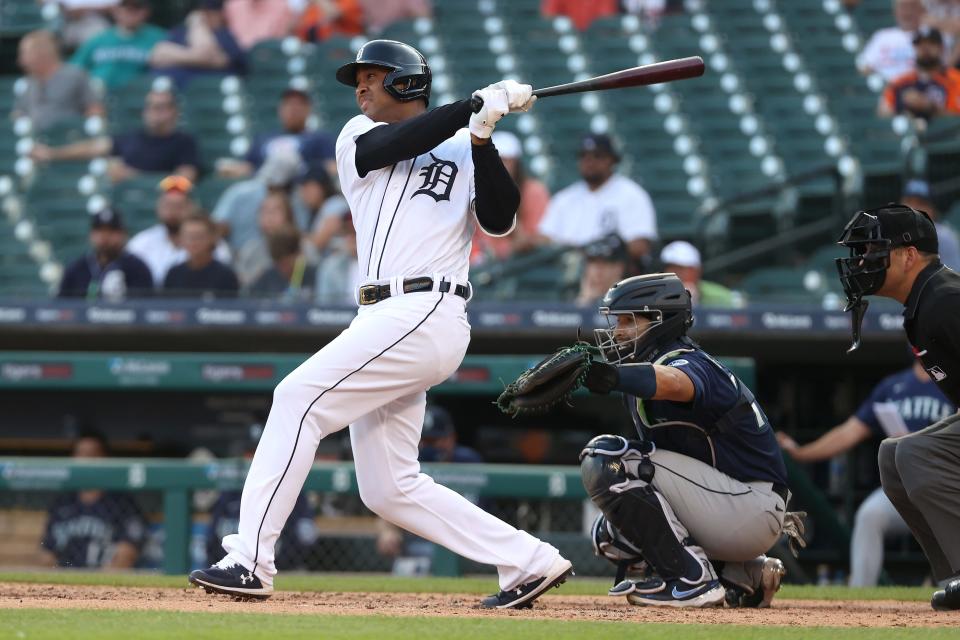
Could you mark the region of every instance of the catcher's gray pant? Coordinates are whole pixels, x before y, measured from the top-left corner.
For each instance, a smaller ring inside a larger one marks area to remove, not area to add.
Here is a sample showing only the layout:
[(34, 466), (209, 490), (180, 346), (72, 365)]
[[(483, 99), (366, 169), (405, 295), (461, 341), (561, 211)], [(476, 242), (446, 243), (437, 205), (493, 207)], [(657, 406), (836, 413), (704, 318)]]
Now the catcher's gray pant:
[(776, 542), (781, 534), (786, 507), (784, 499), (772, 491), (772, 482), (741, 482), (696, 459), (667, 450), (656, 450), (650, 457), (656, 468), (651, 484), (662, 497), (666, 514), (679, 540), (691, 536), (707, 556), (700, 561), (708, 559), (734, 563), (751, 561), (768, 551)]
[(940, 581), (960, 572), (960, 540), (956, 537), (960, 528), (960, 414), (954, 414), (918, 432), (897, 438), (884, 440), (881, 444), (878, 459), (883, 489), (922, 547), (931, 565), (935, 580)]

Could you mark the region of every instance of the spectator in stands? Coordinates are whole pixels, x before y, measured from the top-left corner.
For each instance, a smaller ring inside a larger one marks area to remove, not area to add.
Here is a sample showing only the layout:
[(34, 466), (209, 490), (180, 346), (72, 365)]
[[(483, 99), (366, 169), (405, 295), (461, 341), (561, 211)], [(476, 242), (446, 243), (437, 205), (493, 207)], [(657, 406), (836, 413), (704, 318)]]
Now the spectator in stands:
[[(295, 503), (287, 525), (280, 534), (276, 548), (276, 566), (281, 569), (303, 569), (307, 568), (309, 550), (317, 540), (318, 533), (313, 510), (302, 492)], [(240, 513), (241, 490), (223, 491), (210, 509), (210, 520), (205, 539), (205, 547), (209, 564), (215, 562), (224, 554), (220, 543), (224, 536), (237, 531)], [(243, 456), (248, 462), (252, 459), (263, 428), (261, 424), (251, 425), (249, 438), (243, 452)]]
[(676, 274), (684, 284), (685, 288), (690, 292), (692, 301), (695, 306), (700, 305), (727, 308), (738, 308), (744, 305), (743, 295), (716, 283), (702, 279), (702, 269), (700, 253), (694, 245), (685, 241), (675, 241), (666, 245), (662, 250), (660, 256), (663, 272)]
[(259, 42), (272, 39), (280, 39), (290, 34), (296, 16), (291, 8), (289, 0), (225, 0), (224, 11), (226, 21), (237, 42), (245, 49), (249, 49)]
[[(217, 223), (222, 237), (228, 238), (231, 246), (237, 251), (258, 234), (258, 211), (269, 190), (279, 190), (290, 191), (303, 168), (299, 154), (294, 149), (282, 148), (273, 153), (257, 172), (253, 178), (235, 183), (226, 189), (215, 205), (212, 216)], [(299, 198), (292, 198), (295, 223), (302, 230), (307, 229), (310, 213)]]
[(157, 44), (152, 51), (150, 59), (151, 65), (158, 74), (171, 77), (177, 86), (183, 88), (196, 76), (214, 74), (229, 74), (242, 75), (247, 72), (247, 61), (245, 53), (228, 28), (223, 10), (223, 0), (200, 0), (197, 9), (189, 13), (184, 23), (171, 31), (166, 40)]
[(382, 33), (384, 29), (394, 22), (422, 17), (429, 17), (433, 14), (430, 0), (360, 0), (366, 25), (366, 31), (371, 37)]
[(939, 115), (960, 115), (960, 71), (954, 68), (946, 68), (943, 63), (943, 42), (941, 33), (935, 29), (923, 26), (915, 35), (913, 39), (915, 50), (915, 69), (896, 78), (888, 84), (877, 110), (882, 117), (905, 113), (924, 120), (928, 120)]
[(91, 216), (90, 252), (72, 263), (65, 270), (60, 286), (59, 297), (81, 297), (90, 300), (103, 299), (113, 301), (152, 295), (154, 286), (153, 279), (149, 269), (139, 258), (125, 251), (127, 233), (119, 210), (107, 207)]
[(521, 162), (522, 148), (520, 141), (512, 132), (495, 132), (492, 137), (492, 141), (497, 150), (504, 165), (520, 189), (521, 201), (517, 216), (516, 226), (510, 234), (498, 237), (486, 234), (478, 227), (474, 235), (471, 259), (472, 264), (479, 264), (488, 259), (502, 260), (516, 253), (522, 253), (535, 247), (538, 226), (543, 216), (550, 199), (549, 191), (541, 181), (528, 176)]
[(267, 244), (267, 237), (272, 233), (286, 226), (294, 225), (292, 207), (288, 193), (284, 190), (278, 189), (269, 191), (261, 204), (258, 216), (259, 233), (248, 240), (237, 253), (234, 265), (241, 286), (248, 287), (265, 271), (269, 268), (272, 262)]
[[(858, 444), (872, 438), (881, 439), (899, 436), (918, 431), (954, 413), (956, 409), (942, 393), (928, 375), (919, 359), (915, 359), (913, 366), (890, 376), (881, 381), (855, 413), (813, 442), (800, 446), (788, 435), (778, 431), (777, 438), (783, 451), (798, 462), (814, 463), (844, 454)], [(876, 586), (882, 568), (885, 536), (897, 534), (906, 535), (911, 531), (879, 486), (866, 498), (857, 511), (850, 549), (851, 565), (850, 586), (859, 587)]]
[(541, 0), (541, 13), (546, 17), (553, 17), (563, 15), (571, 19), (576, 29), (583, 31), (587, 29), (592, 22), (598, 18), (618, 15), (620, 11), (620, 0), (594, 0), (588, 3), (581, 0)]
[(881, 29), (873, 34), (857, 58), (857, 66), (863, 74), (877, 73), (888, 82), (913, 70), (914, 60), (913, 35), (920, 26), (924, 11), (922, 0), (894, 0), (894, 16), (897, 26)]
[(110, 27), (108, 16), (111, 9), (116, 6), (118, 0), (52, 0), (60, 5), (64, 18), (64, 24), (60, 31), (60, 36), (67, 50), (74, 50), (90, 39), (95, 37)]
[[(180, 231), (183, 220), (200, 210), (190, 196), (193, 186), (187, 178), (180, 176), (169, 176), (158, 183), (159, 194), (156, 207), (158, 223), (136, 234), (126, 248), (146, 263), (150, 269), (156, 287), (160, 289), (170, 268), (188, 258), (185, 248), (181, 244)], [(229, 248), (223, 241), (217, 245), (215, 256), (220, 262), (229, 263), (232, 257)]]
[[(449, 463), (468, 464), (483, 463), (483, 458), (476, 450), (458, 443), (456, 429), (449, 413), (438, 405), (428, 403), (424, 414), (423, 427), (419, 444), (419, 462), (424, 463)], [(378, 553), (387, 557), (394, 558), (393, 573), (397, 575), (429, 575), (435, 545), (419, 537), (404, 531), (384, 520), (378, 520), (378, 532), (376, 544)], [(479, 495), (466, 495), (468, 499), (475, 503), (479, 502)]]
[(62, 62), (55, 37), (50, 31), (41, 30), (27, 33), (18, 44), (18, 63), (25, 72), (26, 84), (25, 90), (16, 96), (13, 113), (13, 117), (28, 116), (36, 130), (45, 130), (65, 120), (86, 116), (102, 115), (104, 111), (100, 98), (85, 71)]
[(109, 156), (108, 173), (113, 181), (118, 182), (135, 176), (143, 172), (181, 175), (191, 180), (196, 180), (200, 164), (197, 142), (193, 135), (178, 128), (179, 112), (175, 93), (155, 90), (146, 94), (143, 112), (143, 128), (112, 136), (104, 136), (80, 141), (59, 147), (53, 147), (36, 143), (31, 151), (31, 157), (39, 162), (85, 159), (104, 156)]
[(956, 0), (924, 0), (925, 13), (922, 19), (922, 24), (939, 30), (944, 37), (945, 64), (949, 67), (956, 67), (960, 61), (960, 39), (960, 3)]
[[(82, 490), (78, 492), (59, 496), (48, 510), (48, 519), (41, 545), (41, 559), (44, 565), (77, 568), (104, 568), (118, 569), (134, 567), (146, 536), (146, 522), (133, 500), (125, 493), (96, 490)], [(74, 444), (72, 457), (78, 459), (98, 459), (108, 456), (107, 441), (101, 433), (91, 431), (81, 433)]]
[(960, 240), (956, 231), (948, 224), (940, 220), (940, 212), (933, 200), (930, 185), (925, 179), (910, 179), (905, 185), (902, 192), (901, 203), (928, 214), (934, 223), (937, 232), (940, 258), (942, 263), (955, 271), (960, 270)]
[(607, 292), (614, 285), (627, 276), (628, 262), (629, 258), (627, 247), (621, 238), (615, 234), (610, 234), (583, 247), (584, 264), (579, 293), (576, 300), (576, 305), (587, 306), (595, 305)]
[(324, 304), (356, 304), (356, 293), (361, 281), (357, 253), (356, 232), (349, 213), (344, 216), (341, 234), (335, 237), (330, 244), (330, 249), (320, 262), (318, 266), (316, 280), (316, 302)]
[(280, 129), (256, 136), (244, 160), (220, 159), (217, 163), (217, 172), (226, 177), (238, 178), (251, 176), (273, 153), (295, 150), (305, 164), (322, 164), (328, 172), (335, 173), (335, 139), (324, 131), (307, 128), (312, 111), (312, 100), (307, 92), (291, 87), (284, 90), (280, 97), (277, 112)]
[(209, 217), (202, 213), (197, 212), (192, 214), (184, 220), (179, 231), (179, 240), (187, 255), (186, 260), (170, 268), (164, 280), (163, 288), (167, 297), (186, 297), (223, 298), (236, 297), (239, 290), (239, 284), (236, 274), (228, 265), (215, 259), (214, 255), (217, 244), (217, 232), (216, 227)]
[(147, 0), (121, 0), (112, 11), (115, 25), (84, 42), (71, 59), (71, 63), (86, 70), (92, 77), (100, 79), (109, 90), (121, 87), (136, 77), (148, 71), (150, 53), (154, 46), (165, 38), (165, 30), (146, 22), (150, 15), (150, 6)]
[(285, 301), (308, 300), (313, 299), (316, 276), (316, 267), (310, 263), (303, 250), (303, 243), (300, 232), (295, 226), (289, 224), (267, 233), (266, 241), (272, 265), (267, 269), (254, 281), (249, 290), (252, 295), (259, 297), (269, 297), (281, 299)]
[(363, 8), (360, 0), (310, 0), (297, 21), (294, 31), (297, 37), (308, 42), (318, 42), (326, 39), (332, 35), (354, 36), (364, 34)]
[(309, 166), (300, 179), (297, 189), (297, 197), (310, 213), (309, 232), (309, 239), (315, 254), (322, 255), (327, 251), (331, 240), (342, 232), (345, 217), (349, 212), (349, 207), (345, 199), (337, 190), (329, 174), (322, 165), (314, 164)]
[(650, 262), (651, 243), (657, 238), (655, 209), (647, 192), (633, 180), (615, 173), (615, 167), (620, 158), (610, 137), (602, 134), (589, 134), (582, 139), (579, 150), (578, 168), (582, 179), (554, 195), (539, 226), (539, 241), (580, 247), (614, 233), (626, 242), (631, 259), (639, 265), (638, 272), (644, 271)]

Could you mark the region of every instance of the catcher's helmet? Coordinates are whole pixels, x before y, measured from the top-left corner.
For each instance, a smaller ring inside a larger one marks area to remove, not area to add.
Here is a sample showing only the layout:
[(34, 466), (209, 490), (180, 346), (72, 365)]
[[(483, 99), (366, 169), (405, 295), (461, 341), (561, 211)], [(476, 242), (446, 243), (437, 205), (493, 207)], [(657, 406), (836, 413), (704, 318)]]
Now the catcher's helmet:
[[(654, 360), (663, 349), (684, 336), (693, 323), (691, 296), (680, 279), (674, 273), (660, 273), (631, 277), (618, 283), (609, 289), (600, 304), (599, 312), (608, 319), (609, 327), (595, 330), (597, 344), (607, 361), (616, 364), (628, 361), (648, 362)], [(622, 338), (622, 332), (617, 329), (619, 317), (627, 315), (633, 319), (636, 330), (626, 339)], [(640, 315), (651, 321), (641, 332), (635, 318)]]
[(428, 104), (431, 87), (431, 71), (424, 56), (412, 46), (397, 41), (380, 39), (370, 41), (361, 46), (357, 52), (355, 61), (341, 66), (336, 73), (337, 80), (345, 85), (357, 87), (356, 68), (360, 65), (372, 65), (385, 68), (391, 71), (385, 76), (383, 83), (385, 90), (396, 99), (402, 101), (409, 101), (422, 98)]

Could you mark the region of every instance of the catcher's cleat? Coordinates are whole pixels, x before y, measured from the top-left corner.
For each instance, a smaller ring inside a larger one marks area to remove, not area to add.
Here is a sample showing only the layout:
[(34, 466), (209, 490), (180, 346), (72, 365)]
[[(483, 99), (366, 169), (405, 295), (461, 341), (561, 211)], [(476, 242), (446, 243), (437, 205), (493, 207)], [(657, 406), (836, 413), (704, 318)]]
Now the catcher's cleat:
[(722, 606), (725, 595), (725, 590), (718, 580), (714, 579), (694, 585), (678, 580), (669, 580), (664, 582), (662, 587), (659, 591), (652, 593), (631, 593), (627, 595), (627, 601), (634, 605), (681, 607), (702, 608), (707, 607)]
[(203, 589), (208, 593), (218, 593), (232, 596), (238, 600), (263, 600), (269, 598), (272, 594), (273, 590), (272, 586), (262, 584), (259, 578), (239, 564), (227, 557), (205, 569), (199, 569), (191, 572), (188, 579), (193, 584)]
[(534, 601), (551, 587), (558, 587), (566, 581), (567, 577), (573, 575), (573, 568), (571, 562), (559, 556), (553, 563), (545, 576), (522, 585), (509, 591), (503, 591), (485, 598), (481, 602), (480, 607), (487, 609), (505, 609), (510, 608), (521, 609), (532, 608)]
[(786, 573), (785, 567), (779, 559), (769, 557), (764, 560), (761, 572), (761, 584), (753, 590), (749, 590), (737, 585), (729, 587), (726, 591), (725, 598), (726, 604), (732, 608), (769, 608), (776, 592), (780, 589), (782, 579)]
[(933, 595), (931, 601), (932, 608), (937, 611), (954, 610), (960, 609), (960, 577), (951, 580), (946, 584), (945, 588), (937, 591)]
[(656, 593), (661, 591), (666, 587), (666, 582), (658, 576), (651, 576), (643, 579), (626, 579), (620, 582), (616, 585), (608, 590), (608, 595), (613, 596), (624, 596), (635, 593), (640, 594)]

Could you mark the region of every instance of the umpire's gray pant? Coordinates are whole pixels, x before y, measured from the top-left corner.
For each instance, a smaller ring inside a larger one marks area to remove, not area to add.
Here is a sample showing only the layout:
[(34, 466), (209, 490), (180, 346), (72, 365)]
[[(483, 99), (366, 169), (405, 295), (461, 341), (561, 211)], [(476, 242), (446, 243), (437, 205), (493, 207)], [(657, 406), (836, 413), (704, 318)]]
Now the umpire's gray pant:
[(880, 474), (884, 491), (905, 521), (922, 547), (931, 565), (935, 581), (941, 581), (960, 572), (960, 467), (960, 413), (948, 417), (918, 432), (897, 438), (884, 440), (881, 444), (878, 457)]

